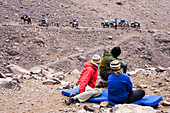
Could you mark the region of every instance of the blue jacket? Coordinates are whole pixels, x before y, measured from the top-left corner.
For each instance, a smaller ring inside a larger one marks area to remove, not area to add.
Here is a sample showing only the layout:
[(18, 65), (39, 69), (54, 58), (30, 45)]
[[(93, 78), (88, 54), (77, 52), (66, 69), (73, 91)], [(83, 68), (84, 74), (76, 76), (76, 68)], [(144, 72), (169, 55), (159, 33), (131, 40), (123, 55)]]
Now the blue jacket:
[(129, 76), (123, 73), (122, 72), (119, 76), (115, 76), (114, 71), (108, 78), (107, 84), (108, 86), (108, 99), (110, 100), (117, 101), (121, 101), (125, 100), (128, 96), (128, 94), (133, 92), (132, 83)]

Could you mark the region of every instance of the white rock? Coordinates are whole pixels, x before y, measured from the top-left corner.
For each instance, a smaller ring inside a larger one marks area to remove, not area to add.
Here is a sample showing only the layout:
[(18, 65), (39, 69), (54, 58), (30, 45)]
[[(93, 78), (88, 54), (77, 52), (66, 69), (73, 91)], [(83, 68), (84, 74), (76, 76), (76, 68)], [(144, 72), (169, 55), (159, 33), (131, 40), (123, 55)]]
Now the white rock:
[(17, 73), (20, 74), (28, 74), (29, 76), (30, 72), (30, 71), (26, 69), (20, 67), (20, 66), (13, 64), (7, 66), (10, 71), (17, 74)]
[(49, 79), (53, 78), (55, 75), (51, 74), (47, 74), (46, 77)]
[(135, 76), (137, 73), (137, 71), (131, 71), (126, 73), (130, 76)]
[(139, 87), (143, 89), (143, 88), (147, 88), (147, 85), (140, 85)]
[(164, 106), (170, 106), (170, 102), (169, 102), (165, 100), (162, 102), (163, 107)]
[(108, 39), (112, 39), (113, 37), (112, 36), (108, 36)]
[(40, 73), (42, 69), (41, 67), (37, 66), (38, 67), (34, 67), (30, 69), (30, 72), (35, 73)]
[(154, 90), (154, 93), (160, 93), (160, 90)]
[(126, 110), (126, 113), (155, 113), (159, 110), (154, 110), (152, 107), (148, 106), (143, 106), (131, 104), (117, 104), (119, 105), (115, 105), (116, 110), (117, 109), (115, 112), (116, 113), (125, 113)]
[(148, 68), (145, 69), (147, 70), (151, 70), (153, 71), (157, 68), (152, 67)]
[(86, 113), (86, 110), (82, 109), (83, 110), (79, 110), (78, 113)]

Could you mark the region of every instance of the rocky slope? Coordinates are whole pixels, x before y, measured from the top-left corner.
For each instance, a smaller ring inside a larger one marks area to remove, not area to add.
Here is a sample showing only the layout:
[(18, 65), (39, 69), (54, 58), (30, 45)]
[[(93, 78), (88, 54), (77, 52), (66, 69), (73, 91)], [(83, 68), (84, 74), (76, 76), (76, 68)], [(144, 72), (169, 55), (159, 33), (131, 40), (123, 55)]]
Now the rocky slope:
[[(71, 73), (73, 69), (78, 69), (80, 72), (83, 67), (84, 63), (91, 59), (92, 55), (96, 54), (96, 53), (102, 56), (104, 49), (110, 51), (113, 46), (120, 46), (122, 50), (121, 58), (127, 62), (129, 71), (139, 68), (144, 68), (161, 66), (166, 68), (170, 67), (170, 45), (169, 47), (170, 39), (170, 26), (169, 19), (170, 17), (169, 0), (151, 0), (147, 1), (143, 0), (139, 1), (131, 0), (125, 0), (121, 1), (122, 5), (118, 5), (116, 0), (104, 0), (106, 1), (97, 0), (56, 0), (0, 0), (0, 7), (1, 10), (0, 15), (0, 71), (4, 73), (10, 73), (6, 65), (12, 64), (16, 64), (26, 69), (39, 65), (43, 65), (52, 68), (57, 72), (62, 71), (65, 73)], [(111, 28), (102, 28), (100, 24), (103, 19), (111, 20), (115, 18), (119, 19), (125, 19), (130, 22), (136, 20), (141, 22), (141, 29), (127, 28), (118, 28), (118, 30)], [(55, 86), (43, 86), (35, 81), (28, 81), (23, 83), (26, 84), (34, 84), (44, 89), (46, 93), (51, 91), (54, 99), (57, 94), (60, 95), (59, 92), (55, 92)], [(44, 16), (51, 22), (59, 23), (59, 27), (55, 26), (43, 27), (38, 26), (40, 19)], [(22, 22), (20, 18), (25, 12), (31, 16), (33, 24), (29, 25)], [(72, 28), (69, 23), (73, 18), (78, 18), (80, 25), (78, 29)], [(24, 91), (18, 92), (24, 95), (27, 95), (26, 91), (31, 92), (28, 87), (24, 85)], [(168, 74), (164, 74), (162, 78), (154, 74), (156, 78), (152, 82), (162, 80)], [(163, 93), (164, 97), (169, 100), (168, 90)], [(10, 96), (12, 92), (5, 89), (5, 95)], [(162, 89), (168, 88), (170, 82), (166, 82)], [(146, 84), (150, 87), (149, 78), (145, 78)], [(31, 99), (30, 104), (34, 99), (31, 95)], [(64, 106), (63, 99), (60, 104)], [(5, 111), (6, 107), (4, 107), (2, 111)], [(44, 91), (36, 93), (38, 94), (44, 92)], [(14, 112), (18, 112), (15, 108)], [(52, 87), (52, 90), (48, 89)], [(36, 110), (31, 112), (37, 112)], [(9, 98), (5, 100), (8, 101)], [(53, 109), (54, 111), (55, 105)]]

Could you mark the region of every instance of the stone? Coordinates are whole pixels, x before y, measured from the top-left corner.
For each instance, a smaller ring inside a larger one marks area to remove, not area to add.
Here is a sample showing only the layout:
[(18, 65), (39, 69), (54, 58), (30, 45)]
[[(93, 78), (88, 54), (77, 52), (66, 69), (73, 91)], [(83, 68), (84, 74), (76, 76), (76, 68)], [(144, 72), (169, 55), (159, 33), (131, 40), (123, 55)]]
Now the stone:
[(109, 39), (110, 39), (114, 38), (111, 36), (106, 37)]
[(76, 78), (79, 74), (80, 76), (80, 72), (76, 69), (74, 69), (71, 73), (72, 76), (76, 76)]
[(166, 69), (160, 66), (159, 66), (154, 70), (157, 72), (164, 72)]
[(124, 113), (126, 110), (126, 113), (156, 113), (160, 110), (155, 110), (155, 109), (149, 106), (144, 106), (132, 104), (117, 104), (119, 105), (115, 105), (114, 110), (115, 108), (114, 113)]
[(80, 103), (76, 103), (76, 106), (80, 106)]
[(93, 107), (97, 109), (100, 109), (100, 105), (94, 104), (93, 103)]
[(78, 47), (76, 47), (75, 50), (79, 52), (84, 53), (84, 49), (82, 49)]
[(12, 82), (12, 79), (2, 79), (1, 77), (0, 82), (0, 88), (5, 88), (9, 89), (18, 90), (19, 91), (21, 87), (18, 83), (14, 82)]
[(14, 78), (11, 80), (16, 80), (17, 83), (23, 83), (23, 80), (20, 78), (16, 78), (18, 77)]
[(21, 74), (25, 74), (29, 75), (30, 73), (30, 71), (20, 67), (20, 66), (13, 64), (8, 65), (7, 67), (11, 73)]
[(56, 78), (52, 78), (51, 80), (55, 81), (55, 84), (60, 84), (62, 82)]
[(100, 103), (100, 106), (103, 107), (107, 107), (109, 104), (109, 102), (105, 101), (104, 101)]
[(54, 73), (54, 75), (55, 77), (64, 76), (64, 72), (61, 71), (61, 72)]
[(69, 82), (61, 81), (61, 85), (62, 85), (64, 89), (69, 89), (71, 86)]
[(140, 85), (139, 87), (143, 89), (148, 87), (146, 86), (148, 85)]
[(1, 72), (0, 73), (0, 78), (6, 78), (6, 75)]
[(30, 73), (37, 74), (37, 73), (41, 73), (42, 72), (42, 68), (37, 66), (38, 67), (34, 67), (30, 69)]
[(152, 33), (156, 33), (152, 30), (148, 30), (148, 32), (154, 34)]
[(120, 1), (115, 2), (119, 5), (123, 5), (124, 4)]
[(9, 52), (8, 50), (8, 54), (12, 56), (18, 55), (19, 53), (19, 52), (14, 50), (10, 50)]
[(83, 110), (79, 110), (78, 113), (86, 113), (86, 110), (82, 109)]
[(54, 77), (54, 75), (52, 74), (48, 74), (46, 75), (47, 79), (50, 79)]
[(78, 59), (81, 61), (85, 62), (87, 59), (86, 57), (82, 56), (78, 56)]
[(166, 33), (169, 35), (170, 35), (170, 32), (167, 31)]
[(85, 110), (93, 112), (95, 109), (92, 105), (86, 105), (88, 104), (84, 105), (84, 107), (83, 107)]
[(163, 107), (164, 106), (170, 106), (170, 102), (169, 102), (165, 100), (162, 102)]
[(41, 83), (44, 85), (54, 85), (56, 82), (53, 80), (48, 79), (44, 81)]
[(151, 70), (153, 71), (157, 68), (152, 67), (148, 68), (145, 69), (147, 70)]
[(66, 76), (61, 76), (60, 74), (59, 79), (59, 80), (63, 80), (65, 77)]
[(46, 75), (42, 73), (38, 73), (36, 74), (40, 77), (45, 77)]
[(32, 77), (30, 75), (26, 75), (26, 74), (21, 77), (24, 79), (30, 79)]
[(13, 77), (13, 73), (6, 73), (6, 75), (5, 73), (6, 77)]
[(156, 90), (158, 89), (154, 90), (154, 93), (160, 93), (160, 90)]
[(5, 15), (4, 18), (7, 19), (9, 18), (8, 15)]
[(36, 80), (42, 80), (42, 77), (38, 76), (37, 74), (33, 74), (32, 77), (33, 78)]
[(58, 90), (63, 90), (63, 86), (61, 86), (56, 89)]
[(170, 66), (168, 69), (167, 67), (166, 76), (169, 77), (170, 77)]
[(131, 71), (126, 73), (130, 76), (135, 76), (137, 73), (137, 71)]

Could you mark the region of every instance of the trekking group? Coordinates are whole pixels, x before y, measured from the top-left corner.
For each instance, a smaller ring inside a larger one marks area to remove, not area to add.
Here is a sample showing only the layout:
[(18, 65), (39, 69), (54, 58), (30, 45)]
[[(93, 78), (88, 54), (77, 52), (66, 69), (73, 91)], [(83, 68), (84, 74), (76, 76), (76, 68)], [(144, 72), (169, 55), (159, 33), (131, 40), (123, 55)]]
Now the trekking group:
[[(80, 74), (76, 83), (76, 87), (79, 94), (75, 95), (70, 95), (70, 97), (65, 100), (65, 105), (69, 105), (74, 102), (84, 102), (91, 98), (92, 97), (96, 97), (101, 95), (102, 94), (102, 90), (98, 88), (103, 87), (107, 87), (108, 89), (108, 99), (113, 102), (117, 104), (130, 103), (137, 101), (143, 98), (145, 94), (145, 91), (141, 89), (134, 91), (133, 90), (133, 85), (131, 81), (129, 76), (126, 74), (127, 68), (127, 64), (121, 59), (117, 57), (121, 54), (121, 50), (120, 47), (115, 47), (109, 52), (105, 50), (102, 59), (99, 55), (95, 54), (90, 61), (87, 62), (84, 66), (84, 68)], [(101, 81), (96, 86), (97, 76), (99, 75), (101, 77)], [(99, 73), (98, 73), (98, 69), (99, 69)]]
[[(101, 23), (101, 24), (103, 27), (103, 28), (107, 27), (108, 29), (109, 27), (112, 28), (114, 27), (117, 31), (118, 26), (121, 27), (125, 27), (123, 28), (128, 27), (130, 27), (128, 26), (135, 28), (140, 28), (140, 22), (136, 21), (135, 21), (129, 25), (129, 22), (124, 19), (120, 19), (120, 21), (121, 22), (117, 23), (117, 19), (113, 19), (115, 20), (111, 20), (109, 24), (109, 21), (107, 20), (103, 20)], [(21, 20), (24, 20), (24, 24), (27, 20), (28, 24), (32, 24), (31, 19), (31, 18), (28, 14), (24, 14), (21, 18)], [(40, 21), (42, 23), (38, 25), (43, 26), (44, 26), (48, 27), (49, 25), (49, 21), (48, 23), (47, 18), (45, 18), (44, 14), (43, 17)], [(78, 19), (74, 19), (69, 23), (73, 26), (71, 27), (78, 27), (79, 25)], [(55, 22), (53, 21), (50, 23), (53, 25), (55, 25)], [(56, 25), (59, 27), (59, 23), (57, 21)]]

